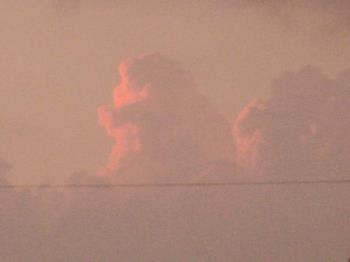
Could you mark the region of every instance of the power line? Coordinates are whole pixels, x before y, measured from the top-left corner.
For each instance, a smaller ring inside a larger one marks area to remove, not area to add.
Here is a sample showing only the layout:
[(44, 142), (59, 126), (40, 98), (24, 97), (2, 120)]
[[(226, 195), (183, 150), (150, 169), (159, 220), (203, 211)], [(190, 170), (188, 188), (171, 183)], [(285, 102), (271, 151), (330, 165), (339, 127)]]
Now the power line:
[(302, 185), (306, 185), (339, 184), (350, 184), (350, 179), (345, 179), (341, 180), (323, 180), (283, 181), (268, 181), (246, 182), (205, 182), (183, 183), (131, 183), (109, 184), (60, 184), (52, 185), (48, 184), (34, 185), (0, 185), (0, 189), (14, 189), (18, 188), (35, 189), (75, 189), (94, 188), (98, 189), (119, 188), (160, 188), (183, 187), (181, 188), (190, 187), (232, 187), (255, 186), (283, 186)]

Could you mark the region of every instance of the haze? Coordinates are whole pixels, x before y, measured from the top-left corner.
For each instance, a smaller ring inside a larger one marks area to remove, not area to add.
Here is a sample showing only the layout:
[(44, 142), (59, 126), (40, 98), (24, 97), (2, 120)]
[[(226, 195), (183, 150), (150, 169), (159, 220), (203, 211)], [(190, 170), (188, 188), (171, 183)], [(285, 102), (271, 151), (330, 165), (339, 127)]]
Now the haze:
[(110, 142), (96, 123), (96, 108), (108, 101), (112, 89), (118, 82), (117, 66), (122, 59), (145, 53), (159, 52), (179, 61), (192, 72), (200, 91), (207, 96), (220, 112), (224, 113), (229, 121), (233, 122), (241, 108), (254, 97), (267, 97), (271, 81), (287, 70), (296, 70), (308, 64), (319, 66), (325, 72), (333, 75), (348, 66), (350, 50), (346, 1), (339, 1), (332, 4), (314, 1), (307, 4), (300, 1), (290, 1), (283, 5), (273, 1), (257, 4), (253, 1), (221, 1), (214, 3), (207, 1), (198, 2), (180, 1), (176, 4), (168, 2), (150, 1), (141, 7), (137, 1), (79, 1), (61, 0), (15, 1), (1, 3), (1, 55), (0, 66), (2, 74), (0, 79), (1, 97), (1, 155), (14, 165), (11, 181), (22, 183), (67, 177), (73, 172), (83, 170), (94, 172), (99, 169), (107, 155)]
[[(350, 114), (348, 108), (350, 97), (350, 5), (348, 1), (272, 1), (163, 1), (71, 0), (15, 0), (2, 3), (0, 13), (0, 126), (0, 176), (2, 205), (0, 211), (0, 261), (336, 261), (346, 261), (350, 256), (349, 184), (350, 156)], [(154, 185), (159, 184), (181, 186), (113, 188), (119, 184)], [(96, 188), (55, 188), (55, 185), (103, 185)], [(203, 186), (203, 183), (242, 183), (248, 186)], [(17, 187), (44, 184), (45, 188), (23, 188)]]

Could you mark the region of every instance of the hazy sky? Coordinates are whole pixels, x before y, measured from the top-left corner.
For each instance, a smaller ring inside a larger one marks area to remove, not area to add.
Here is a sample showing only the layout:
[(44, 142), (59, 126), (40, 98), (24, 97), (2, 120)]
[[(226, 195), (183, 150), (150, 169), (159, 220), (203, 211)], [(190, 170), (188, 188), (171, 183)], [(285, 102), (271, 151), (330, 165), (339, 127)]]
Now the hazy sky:
[[(3, 0), (0, 9), (0, 189), (0, 261), (302, 261), (345, 261), (349, 258), (350, 228), (349, 182), (350, 158), (350, 113), (349, 109), (350, 93), (350, 2), (346, 0), (275, 0), (189, 1), (91, 0)], [(43, 183), (50, 186), (32, 189), (7, 186), (11, 184), (33, 185)], [(253, 182), (246, 184), (217, 185), (226, 181)], [(146, 187), (144, 183), (175, 183), (186, 183)], [(137, 183), (129, 187), (115, 187), (121, 183)], [(57, 189), (56, 184), (67, 184)]]
[(199, 90), (206, 95), (219, 111), (232, 123), (243, 106), (254, 97), (267, 97), (270, 92), (270, 82), (286, 70), (298, 70), (305, 65), (311, 64), (332, 75), (349, 66), (350, 53), (348, 24), (350, 19), (348, 1), (286, 1), (281, 4), (277, 1), (151, 1), (141, 5), (138, 1), (48, 0), (26, 1), (13, 0), (2, 3), (0, 14), (0, 70), (0, 104), (1, 142), (0, 155), (15, 166), (9, 179), (19, 182), (35, 182), (50, 178), (61, 179), (80, 169), (95, 173), (106, 162), (112, 142), (97, 123), (97, 107), (111, 101), (112, 91), (119, 81), (116, 67), (125, 58), (145, 53), (159, 52), (176, 60), (193, 73)]

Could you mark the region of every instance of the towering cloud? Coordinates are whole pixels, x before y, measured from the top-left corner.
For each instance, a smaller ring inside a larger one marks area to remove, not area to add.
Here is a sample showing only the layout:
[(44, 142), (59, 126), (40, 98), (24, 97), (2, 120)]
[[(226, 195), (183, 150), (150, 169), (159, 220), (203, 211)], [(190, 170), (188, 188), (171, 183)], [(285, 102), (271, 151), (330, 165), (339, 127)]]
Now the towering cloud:
[(126, 179), (148, 180), (152, 175), (157, 177), (157, 181), (177, 179), (206, 170), (210, 166), (221, 161), (230, 161), (233, 155), (233, 149), (232, 140), (229, 129), (229, 125), (221, 115), (215, 111), (206, 98), (197, 91), (191, 74), (183, 69), (176, 63), (157, 54), (153, 54), (129, 59), (119, 65), (120, 83), (114, 90), (114, 105), (101, 107), (99, 111), (100, 123), (115, 140), (114, 146), (104, 173), (116, 173), (120, 174), (127, 173)]
[(350, 72), (344, 72), (334, 79), (329, 78), (318, 69), (313, 67), (305, 67), (300, 72), (286, 73), (273, 83), (271, 98), (265, 102), (253, 102), (247, 105), (240, 114), (235, 124), (233, 133), (238, 147), (237, 161), (243, 170), (263, 173), (278, 177), (285, 175), (290, 179), (301, 178), (305, 179), (309, 178), (332, 177), (345, 175), (350, 168), (349, 162), (350, 156), (350, 139), (347, 134), (350, 127), (350, 113), (346, 106), (350, 100)]

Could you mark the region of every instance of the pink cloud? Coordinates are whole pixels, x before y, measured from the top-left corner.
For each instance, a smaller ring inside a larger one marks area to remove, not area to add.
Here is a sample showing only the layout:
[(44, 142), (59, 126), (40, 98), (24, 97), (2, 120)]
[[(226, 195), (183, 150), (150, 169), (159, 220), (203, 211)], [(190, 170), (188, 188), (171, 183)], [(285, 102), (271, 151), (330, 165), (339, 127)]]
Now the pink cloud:
[(161, 180), (175, 179), (175, 177), (186, 177), (202, 171), (215, 161), (230, 160), (233, 156), (233, 146), (228, 122), (215, 110), (204, 96), (197, 91), (194, 81), (190, 73), (182, 68), (176, 63), (157, 54), (128, 59), (119, 65), (120, 83), (114, 90), (114, 106), (99, 107), (99, 117), (100, 123), (113, 138), (115, 142), (107, 164), (102, 173), (108, 174), (115, 173), (121, 174), (126, 172), (128, 178), (133, 177), (138, 181), (154, 176)]

